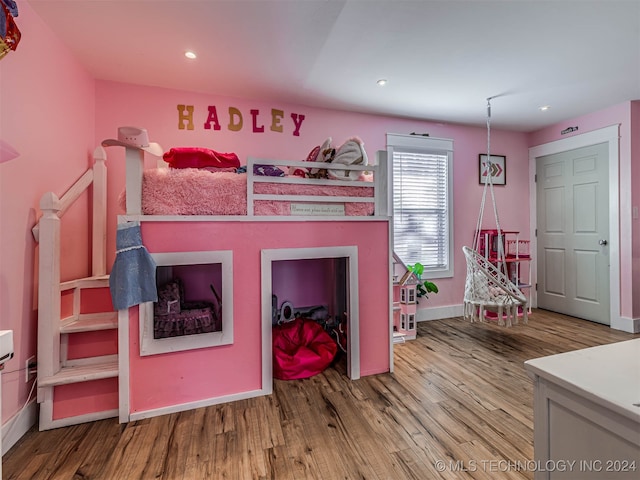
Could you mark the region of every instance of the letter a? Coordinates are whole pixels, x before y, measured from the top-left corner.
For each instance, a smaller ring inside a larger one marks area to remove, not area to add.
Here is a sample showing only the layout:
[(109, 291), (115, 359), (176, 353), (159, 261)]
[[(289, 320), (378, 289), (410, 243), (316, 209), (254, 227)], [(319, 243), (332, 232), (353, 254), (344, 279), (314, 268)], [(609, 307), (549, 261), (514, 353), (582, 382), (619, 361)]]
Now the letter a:
[(215, 123), (214, 124), (213, 129), (215, 130), (219, 130), (222, 128), (221, 127), (218, 120), (216, 108), (215, 106), (208, 106), (208, 116), (206, 121), (204, 124), (204, 128), (207, 129), (211, 129), (211, 122)]

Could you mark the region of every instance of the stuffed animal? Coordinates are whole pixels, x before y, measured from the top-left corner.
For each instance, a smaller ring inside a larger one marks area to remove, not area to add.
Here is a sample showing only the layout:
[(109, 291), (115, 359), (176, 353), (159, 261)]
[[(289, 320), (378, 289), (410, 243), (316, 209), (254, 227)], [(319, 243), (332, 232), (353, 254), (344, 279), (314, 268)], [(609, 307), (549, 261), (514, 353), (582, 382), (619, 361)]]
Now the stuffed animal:
[[(317, 163), (330, 163), (332, 162), (336, 152), (336, 150), (331, 146), (332, 138), (328, 137), (320, 147), (318, 153), (316, 157), (313, 161)], [(328, 173), (326, 169), (311, 168), (309, 172), (309, 178), (328, 178)]]
[[(368, 158), (362, 140), (357, 137), (352, 137), (346, 141), (337, 149), (331, 163), (337, 164), (352, 165), (368, 165)], [(332, 179), (351, 180), (358, 180), (363, 172), (356, 170), (340, 170), (332, 169), (328, 171), (328, 177)]]

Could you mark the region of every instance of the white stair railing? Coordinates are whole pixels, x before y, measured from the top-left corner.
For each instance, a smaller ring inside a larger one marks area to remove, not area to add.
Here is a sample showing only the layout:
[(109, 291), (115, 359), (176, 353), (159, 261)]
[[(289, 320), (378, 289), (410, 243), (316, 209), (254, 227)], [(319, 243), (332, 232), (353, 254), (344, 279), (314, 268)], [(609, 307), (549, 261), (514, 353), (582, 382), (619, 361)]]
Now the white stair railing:
[[(36, 242), (40, 242), (42, 219), (49, 213), (55, 212), (56, 217), (61, 218), (68, 209), (89, 186), (93, 185), (93, 205), (92, 244), (92, 276), (98, 276), (106, 274), (106, 229), (107, 221), (106, 217), (107, 185), (106, 152), (103, 147), (99, 146), (93, 152), (94, 166), (86, 171), (67, 191), (60, 199), (52, 192), (45, 193), (41, 199), (40, 204), (43, 215), (32, 230)], [(44, 253), (41, 244), (40, 257)]]
[[(38, 381), (52, 376), (60, 371), (60, 323), (61, 319), (60, 236), (60, 219), (68, 209), (89, 187), (93, 185), (92, 266), (91, 276), (106, 275), (106, 151), (100, 146), (93, 151), (94, 165), (77, 180), (60, 199), (54, 192), (46, 192), (40, 200), (41, 218), (32, 230), (34, 237), (39, 244), (38, 313)], [(38, 401), (42, 403), (42, 393), (39, 388)]]

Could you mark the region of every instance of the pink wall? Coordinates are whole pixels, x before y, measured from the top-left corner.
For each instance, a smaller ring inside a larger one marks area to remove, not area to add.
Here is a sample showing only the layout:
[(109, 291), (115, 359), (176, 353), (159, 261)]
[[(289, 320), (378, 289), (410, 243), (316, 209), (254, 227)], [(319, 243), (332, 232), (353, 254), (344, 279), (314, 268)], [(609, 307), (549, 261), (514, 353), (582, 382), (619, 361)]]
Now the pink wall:
[(291, 260), (275, 262), (272, 266), (272, 293), (276, 295), (278, 308), (287, 300), (296, 308), (311, 306), (324, 305), (330, 309), (335, 295), (333, 259), (319, 259), (305, 260)]
[(388, 222), (373, 221), (369, 222), (336, 222), (326, 229), (327, 222), (320, 222), (311, 239), (300, 234), (300, 227), (293, 222), (143, 223), (142, 229), (143, 241), (150, 252), (163, 252), (233, 250), (234, 344), (169, 354), (140, 357), (137, 308), (130, 309), (130, 412), (137, 412), (260, 389), (261, 385), (261, 304), (260, 261), (262, 249), (287, 248), (309, 248), (352, 245), (358, 246), (361, 372), (363, 376), (389, 371), (389, 284), (384, 281), (374, 281), (389, 277), (388, 248)]
[(640, 166), (638, 158), (640, 157), (640, 144), (637, 138), (640, 131), (640, 108), (637, 102), (627, 102), (579, 117), (533, 132), (529, 136), (529, 147), (544, 144), (566, 137), (559, 133), (569, 126), (578, 126), (579, 130), (566, 136), (572, 136), (614, 125), (620, 124), (619, 158), (620, 248), (620, 282), (621, 286), (620, 299), (620, 316), (628, 318), (640, 318), (640, 302), (638, 293), (640, 289), (640, 228), (638, 219), (632, 219), (632, 207), (640, 204)]
[[(478, 155), (486, 150), (486, 130), (481, 128), (329, 110), (274, 102), (223, 97), (182, 91), (98, 81), (96, 85), (96, 144), (116, 134), (118, 126), (133, 125), (147, 128), (152, 141), (160, 143), (165, 150), (179, 146), (202, 146), (222, 152), (235, 152), (244, 164), (248, 156), (293, 159), (304, 159), (312, 148), (331, 136), (337, 146), (352, 135), (362, 137), (369, 157), (375, 160), (375, 151), (386, 148), (386, 133), (428, 132), (432, 137), (452, 138), (454, 142), (454, 205), (455, 277), (448, 279), (438, 279), (439, 292), (420, 307), (461, 305), (466, 269), (461, 247), (471, 242), (477, 218), (482, 189), (478, 181)], [(529, 220), (528, 152), (525, 134), (492, 129), (492, 153), (507, 156), (507, 186), (496, 188), (501, 223), (504, 228), (522, 231), (524, 238), (528, 238)], [(124, 149), (110, 146), (108, 150), (110, 217), (109, 253), (115, 250), (115, 216), (122, 213), (115, 200), (124, 187)], [(178, 105), (193, 105), (194, 130), (179, 130)], [(229, 108), (238, 109), (243, 117), (243, 128), (238, 131), (229, 130)], [(284, 111), (282, 133), (270, 130), (273, 109)], [(205, 129), (209, 106), (215, 107), (220, 130)], [(297, 136), (293, 135), (294, 124), (290, 117), (292, 113), (305, 116)], [(251, 110), (257, 110), (256, 127), (264, 126), (264, 132), (255, 134)], [(485, 227), (494, 227), (492, 212), (485, 211)], [(146, 165), (151, 168), (155, 163), (155, 158), (147, 154)]]
[[(2, 377), (2, 422), (9, 420), (25, 403), (31, 385), (25, 383), (23, 370), (26, 358), (36, 354), (37, 294), (35, 283), (37, 267), (36, 256), (37, 248), (30, 231), (39, 215), (39, 199), (48, 190), (61, 196), (87, 168), (94, 146), (94, 81), (72, 57), (58, 39), (33, 11), (27, 2), (19, 2), (19, 17), (15, 20), (23, 35), (16, 51), (10, 53), (0, 61), (0, 140), (12, 146), (21, 155), (0, 165), (0, 329), (14, 330), (15, 357), (6, 364)], [(63, 280), (86, 275), (88, 262), (87, 230), (86, 226), (87, 200), (86, 194), (65, 216), (62, 229), (64, 261), (62, 267)]]

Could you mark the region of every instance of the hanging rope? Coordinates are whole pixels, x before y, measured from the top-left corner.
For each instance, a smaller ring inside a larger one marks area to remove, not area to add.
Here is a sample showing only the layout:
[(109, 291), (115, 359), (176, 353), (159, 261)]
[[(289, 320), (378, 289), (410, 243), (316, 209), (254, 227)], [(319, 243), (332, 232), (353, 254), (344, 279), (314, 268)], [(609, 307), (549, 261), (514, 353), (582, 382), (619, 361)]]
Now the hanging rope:
[[(517, 322), (520, 309), (523, 316), (523, 322), (527, 324), (527, 298), (509, 278), (503, 236), (499, 219), (493, 185), (493, 163), (491, 159), (491, 96), (487, 100), (487, 160), (483, 170), (485, 181), (474, 237), (473, 248), (463, 247), (467, 266), (467, 274), (465, 282), (464, 307), (464, 317), (473, 321), (485, 321), (485, 312), (494, 312), (499, 325), (508, 327)], [(485, 250), (484, 255), (480, 254), (480, 240), (487, 195), (487, 191), (490, 192), (497, 233), (497, 258), (487, 258), (490, 247), (485, 237)]]
[(498, 261), (499, 269), (506, 273), (505, 251), (501, 228), (498, 214), (494, 191), (493, 180), (493, 164), (491, 158), (491, 103), (492, 97), (487, 97), (487, 118), (486, 122), (487, 128), (487, 161), (482, 170), (486, 173), (484, 187), (481, 201), (479, 214), (474, 234), (473, 249), (479, 252), (480, 244), (480, 232), (482, 228), (483, 219), (486, 201), (487, 191), (491, 193), (492, 207), (496, 224), (498, 242), (497, 247)]

